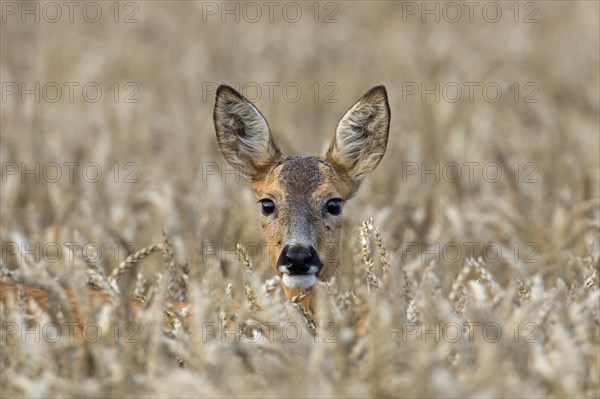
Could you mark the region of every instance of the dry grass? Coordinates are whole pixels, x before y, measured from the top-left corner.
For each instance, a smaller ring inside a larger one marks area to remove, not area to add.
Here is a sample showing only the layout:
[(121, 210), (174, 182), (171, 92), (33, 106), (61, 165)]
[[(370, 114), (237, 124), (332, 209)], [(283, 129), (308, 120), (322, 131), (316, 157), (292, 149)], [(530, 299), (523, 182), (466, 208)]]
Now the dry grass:
[[(96, 24), (86, 23), (76, 12), (74, 23), (21, 22), (11, 15), (1, 26), (1, 77), (4, 97), (9, 83), (59, 82), (64, 92), (59, 102), (9, 96), (1, 102), (1, 144), (2, 174), (0, 235), (3, 279), (19, 279), (45, 289), (54, 300), (54, 310), (45, 311), (22, 292), (2, 303), (1, 397), (258, 397), (583, 397), (599, 397), (600, 297), (598, 278), (600, 263), (599, 5), (595, 2), (539, 2), (538, 23), (514, 23), (510, 3), (502, 3), (503, 17), (497, 24), (484, 21), (478, 8), (474, 22), (420, 22), (419, 16), (406, 18), (401, 2), (339, 2), (336, 23), (314, 23), (310, 3), (302, 3), (303, 18), (290, 24), (275, 13), (275, 22), (220, 22), (218, 15), (202, 20), (203, 2), (138, 2), (137, 24), (114, 23), (110, 3), (101, 3), (104, 18)], [(214, 97), (203, 90), (207, 82), (256, 82), (264, 92), (258, 103), (286, 153), (322, 154), (342, 114), (368, 87), (386, 84), (393, 116), (387, 155), (345, 209), (344, 263), (341, 275), (318, 286), (318, 311), (313, 315), (292, 301), (287, 304), (268, 264), (254, 199), (236, 175), (207, 173), (214, 165), (222, 172), (211, 116)], [(74, 319), (60, 285), (72, 288), (84, 321), (97, 323), (104, 335), (97, 341), (50, 340), (10, 333), (10, 328)], [(419, 84), (480, 82), (471, 103), (464, 84), (462, 101), (406, 96), (407, 82)], [(459, 181), (405, 173), (413, 167), (442, 170), (453, 161), (464, 167)], [(149, 308), (131, 322), (130, 310), (121, 300), (125, 291), (147, 302)], [(97, 309), (86, 300), (86, 286), (104, 291), (117, 302)], [(485, 101), (480, 88), (491, 81), (501, 86), (504, 96), (497, 102)], [(95, 104), (82, 99), (81, 87), (95, 81), (104, 92)], [(303, 91), (299, 102), (287, 101), (280, 88), (295, 81)], [(504, 174), (496, 183), (482, 178), (482, 165), (496, 165)], [(73, 103), (69, 101), (66, 82), (78, 82)], [(22, 168), (33, 169), (38, 163), (40, 179), (20, 173)], [(137, 86), (137, 104), (122, 101)], [(50, 164), (59, 164), (63, 175), (56, 182)], [(270, 102), (267, 82), (279, 82)], [(479, 162), (471, 182), (467, 162)], [(95, 169), (88, 164), (95, 161), (103, 176), (94, 183)], [(532, 10), (520, 2), (521, 20)], [(536, 86), (535, 103), (523, 102)], [(320, 3), (321, 19), (332, 10)], [(71, 177), (66, 162), (78, 162)], [(335, 103), (323, 101), (335, 89)], [(190, 307), (166, 306), (184, 300)], [(119, 82), (118, 102), (114, 98), (114, 83)], [(238, 328), (221, 338), (223, 328)], [(123, 7), (119, 19), (132, 11)], [(315, 102), (314, 81), (320, 89)]]

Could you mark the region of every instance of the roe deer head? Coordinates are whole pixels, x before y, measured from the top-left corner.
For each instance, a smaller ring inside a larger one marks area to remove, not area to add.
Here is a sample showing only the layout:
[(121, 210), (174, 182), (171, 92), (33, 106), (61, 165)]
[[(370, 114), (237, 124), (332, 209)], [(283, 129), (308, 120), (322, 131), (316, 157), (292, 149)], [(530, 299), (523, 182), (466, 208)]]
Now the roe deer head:
[(307, 289), (312, 289), (302, 303), (309, 308), (313, 308), (312, 287), (318, 279), (330, 278), (340, 267), (340, 238), (344, 203), (354, 195), (364, 177), (379, 164), (386, 150), (390, 121), (390, 111), (386, 91), (383, 86), (374, 87), (366, 93), (348, 110), (339, 123), (332, 141), (324, 157), (313, 157), (284, 156), (272, 137), (268, 123), (257, 107), (229, 86), (222, 85), (217, 89), (214, 113), (214, 120), (218, 144), (226, 161), (242, 173), (261, 206), (261, 222), (269, 249), (269, 260), (276, 273), (280, 276), (285, 295), (289, 299)]

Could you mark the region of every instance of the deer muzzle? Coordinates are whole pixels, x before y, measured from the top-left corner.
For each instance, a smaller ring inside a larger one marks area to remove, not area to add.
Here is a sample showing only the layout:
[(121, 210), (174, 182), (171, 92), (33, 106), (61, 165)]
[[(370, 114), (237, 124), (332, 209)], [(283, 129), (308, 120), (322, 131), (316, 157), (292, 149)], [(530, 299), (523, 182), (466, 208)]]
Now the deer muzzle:
[(323, 265), (314, 246), (286, 245), (282, 250), (277, 262), (277, 267), (282, 276), (283, 283), (289, 288), (295, 288), (306, 289), (311, 287), (316, 283), (317, 275), (322, 270)]

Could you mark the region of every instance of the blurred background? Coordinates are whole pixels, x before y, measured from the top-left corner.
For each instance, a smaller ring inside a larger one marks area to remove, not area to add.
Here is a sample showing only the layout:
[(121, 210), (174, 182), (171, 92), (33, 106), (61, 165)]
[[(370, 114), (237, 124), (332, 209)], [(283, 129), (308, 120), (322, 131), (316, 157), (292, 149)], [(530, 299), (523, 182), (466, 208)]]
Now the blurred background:
[[(347, 207), (347, 244), (355, 243), (354, 232), (360, 221), (373, 216), (388, 238), (390, 250), (400, 253), (403, 242), (426, 244), (416, 252), (443, 242), (494, 242), (504, 246), (534, 244), (537, 263), (525, 266), (558, 268), (562, 249), (583, 246), (590, 229), (597, 234), (598, 212), (597, 204), (599, 185), (598, 2), (498, 2), (470, 4), (437, 2), (249, 2), (151, 1), (145, 2), (77, 2), (73, 5), (48, 2), (3, 2), (1, 40), (2, 126), (2, 240), (30, 244), (78, 240), (102, 245), (104, 267), (111, 268), (131, 250), (126, 243), (142, 247), (160, 239), (163, 226), (176, 237), (180, 255), (190, 259), (202, 251), (199, 242), (221, 243), (229, 255), (237, 241), (261, 242), (257, 204), (242, 180), (227, 168), (218, 152), (211, 116), (217, 84), (228, 83), (257, 104), (268, 120), (278, 142), (286, 154), (323, 154), (343, 113), (369, 88), (383, 83), (389, 92), (392, 120), (387, 156)], [(233, 258), (219, 254), (226, 273)], [(521, 253), (512, 263), (523, 265)], [(575, 213), (583, 205), (584, 218)]]

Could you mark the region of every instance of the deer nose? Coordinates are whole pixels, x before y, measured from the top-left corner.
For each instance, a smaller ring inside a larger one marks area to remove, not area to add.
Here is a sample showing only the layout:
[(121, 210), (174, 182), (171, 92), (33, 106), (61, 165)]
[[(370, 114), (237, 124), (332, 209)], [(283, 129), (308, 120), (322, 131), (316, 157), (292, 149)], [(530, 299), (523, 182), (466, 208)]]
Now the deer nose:
[(277, 263), (279, 271), (283, 273), (287, 273), (291, 275), (314, 274), (318, 273), (322, 269), (322, 264), (316, 251), (313, 247), (297, 246), (292, 245), (284, 247), (279, 258)]
[(306, 264), (311, 257), (312, 256), (309, 250), (304, 248), (291, 248), (286, 252), (285, 256), (285, 260), (289, 263), (293, 265), (298, 264)]

